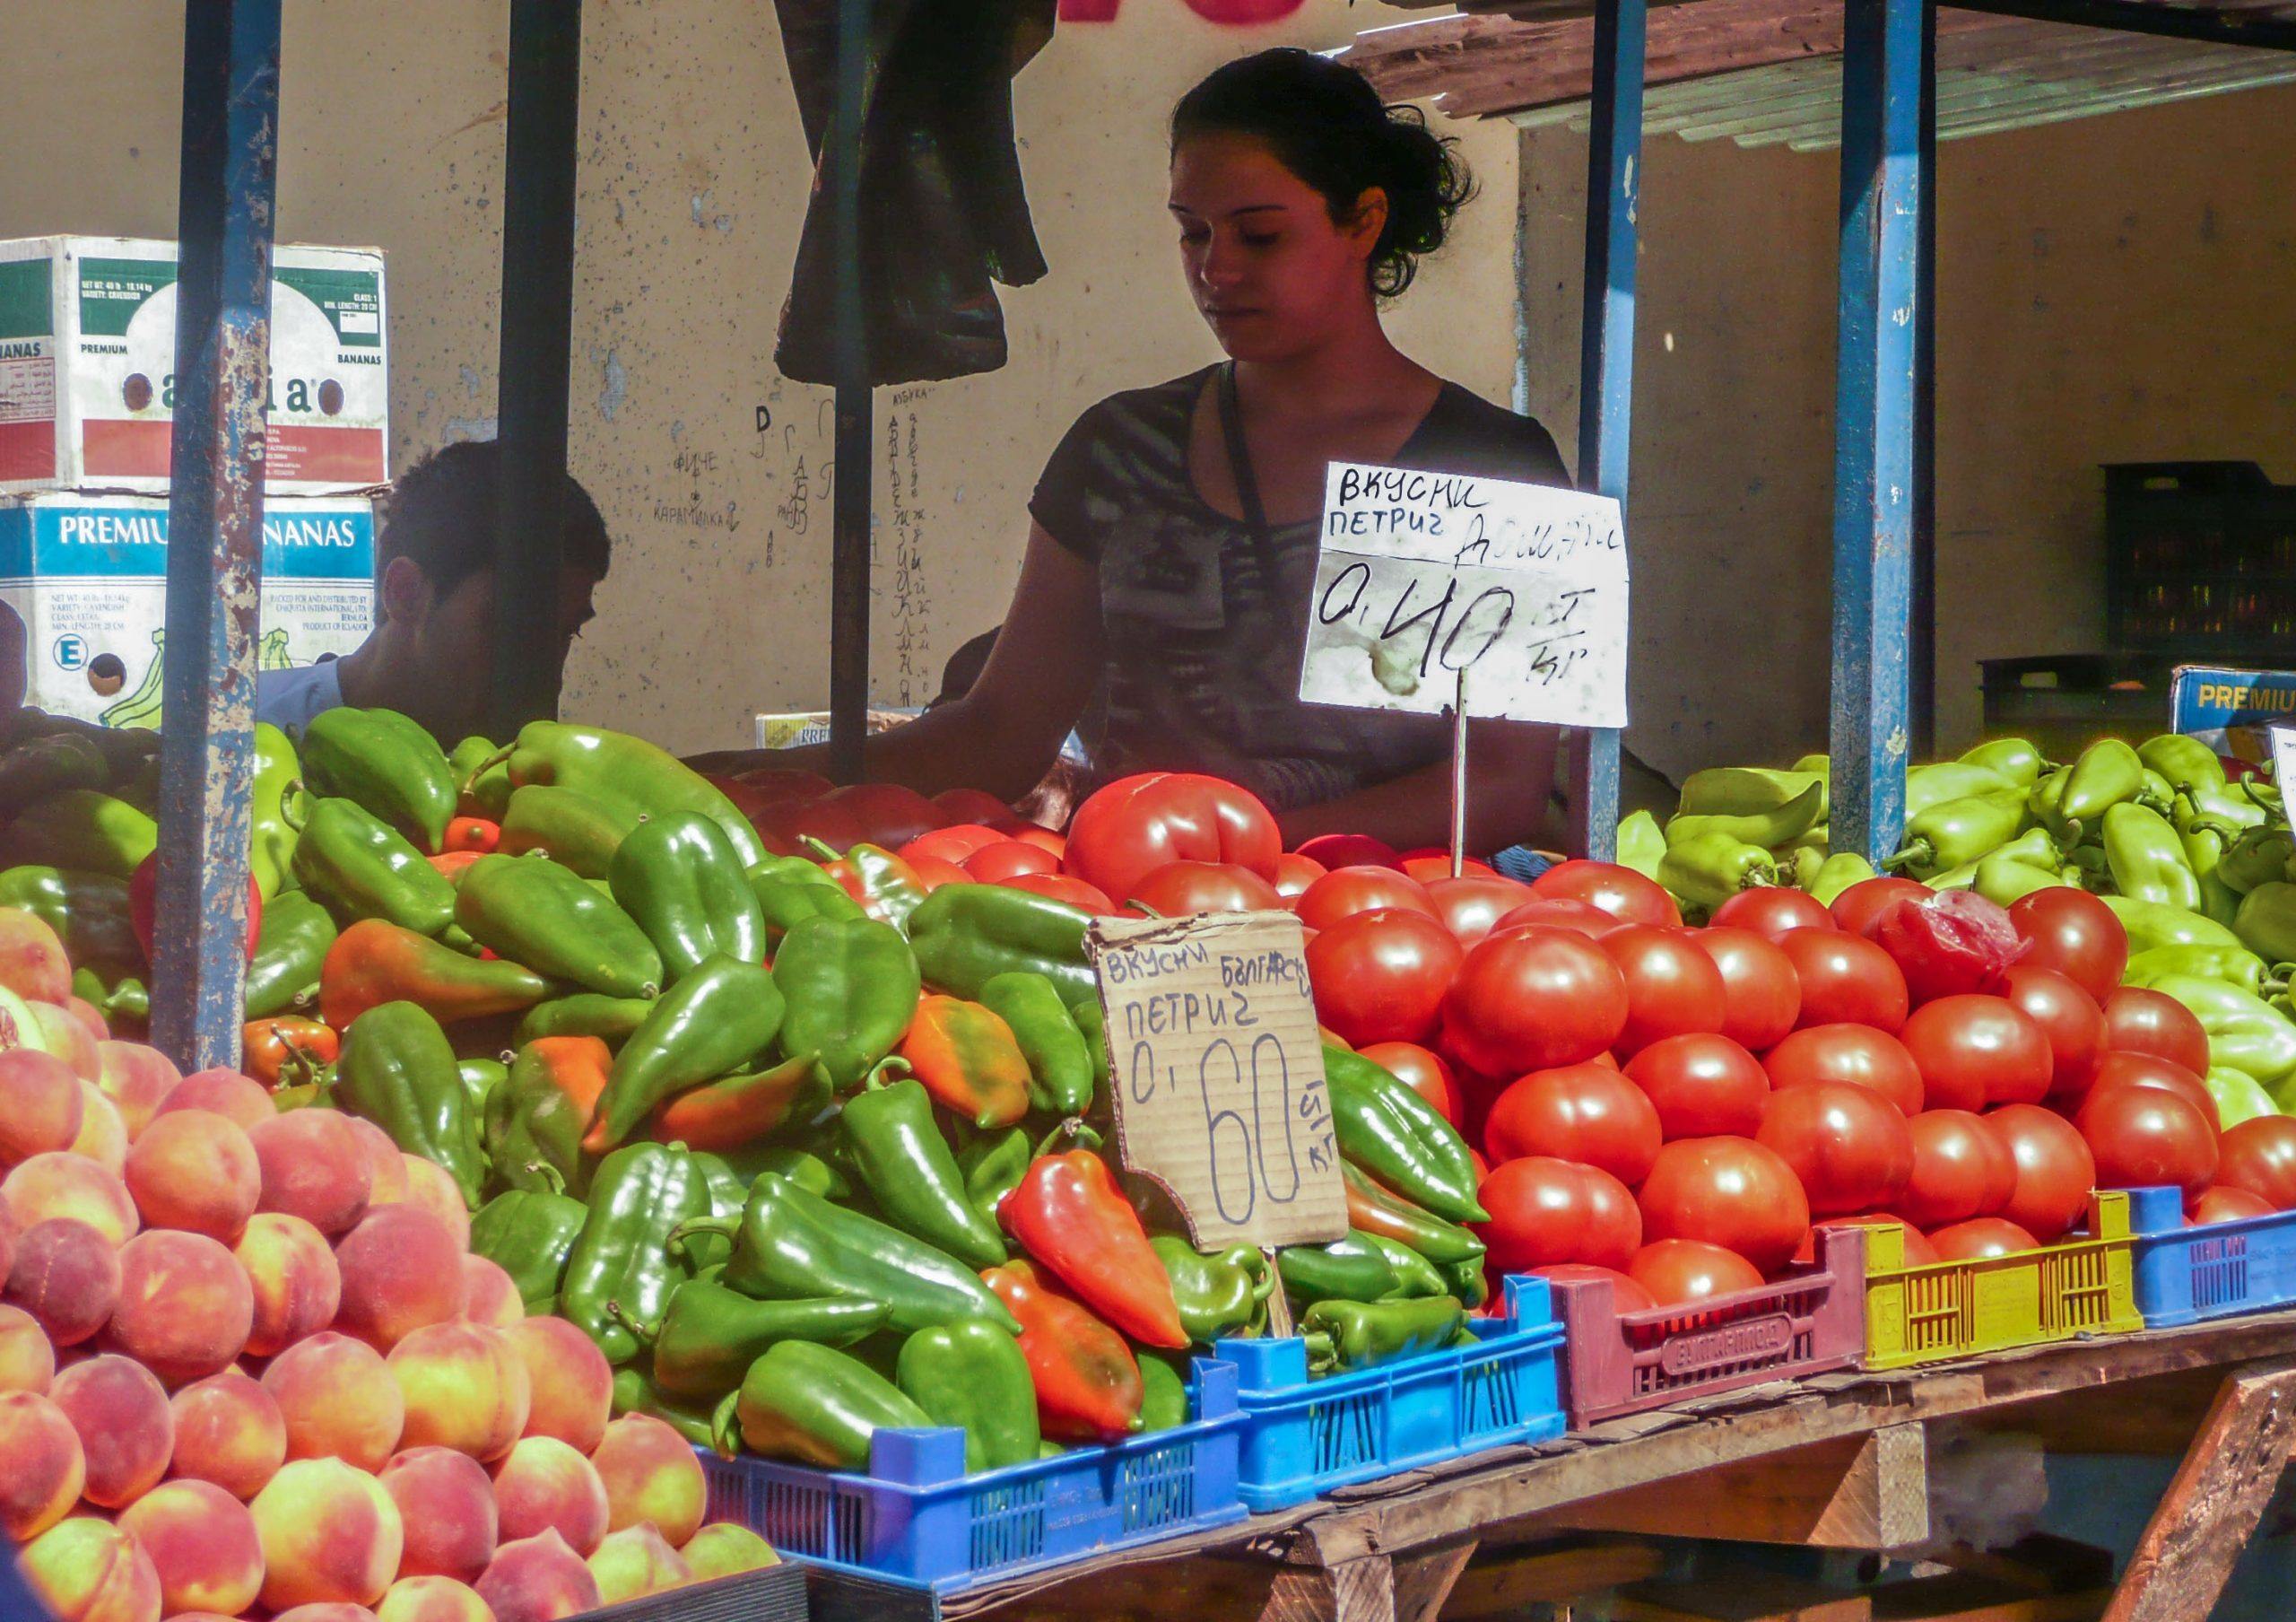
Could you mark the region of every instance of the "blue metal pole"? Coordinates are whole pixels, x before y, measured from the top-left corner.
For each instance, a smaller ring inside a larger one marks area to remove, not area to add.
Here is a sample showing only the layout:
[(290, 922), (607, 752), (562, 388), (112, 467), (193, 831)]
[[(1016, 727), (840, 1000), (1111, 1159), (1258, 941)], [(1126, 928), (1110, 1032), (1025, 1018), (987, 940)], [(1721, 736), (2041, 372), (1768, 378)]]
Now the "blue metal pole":
[(823, 153), (831, 201), (837, 285), (834, 291), (835, 361), (830, 695), (830, 776), (841, 784), (862, 780), (869, 677), (873, 409), (861, 248), (861, 135), (867, 102), (871, 0), (839, 0), (835, 109)]
[[(1596, 0), (1595, 21), (1582, 321), (1579, 478), (1581, 487), (1626, 502), (1629, 481), (1639, 194), (1647, 30), (1647, 0)], [(1619, 808), (1620, 733), (1601, 728), (1587, 734), (1572, 799), (1575, 846), (1589, 857), (1606, 860), (1614, 857)]]
[(158, 873), (151, 1026), (153, 1042), (186, 1070), (239, 1063), (246, 944), (256, 657), (259, 615), (281, 16), (281, 0), (204, 0), (186, 8), (176, 353), (177, 399), (172, 425)]
[(1904, 819), (1904, 772), (1909, 748), (1909, 637), (1915, 519), (1918, 262), (1920, 203), (1920, 71), (1924, 0), (1845, 0), (1831, 711), (1832, 846), (1879, 860), (1896, 849)]

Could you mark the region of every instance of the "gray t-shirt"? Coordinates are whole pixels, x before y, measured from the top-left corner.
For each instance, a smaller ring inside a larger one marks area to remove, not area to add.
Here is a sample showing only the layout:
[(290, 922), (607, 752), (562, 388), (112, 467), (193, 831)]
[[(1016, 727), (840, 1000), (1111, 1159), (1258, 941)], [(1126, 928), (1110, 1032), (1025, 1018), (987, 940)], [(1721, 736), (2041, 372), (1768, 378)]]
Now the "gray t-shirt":
[[(1187, 456), (1193, 412), (1214, 371), (1208, 369), (1150, 388), (1115, 395), (1084, 413), (1053, 452), (1031, 501), (1031, 517), (1060, 545), (1098, 568), (1106, 661), (1093, 704), (1081, 727), (1096, 782), (1152, 769), (1210, 772), (1241, 783), (1278, 810), (1318, 803), (1403, 775), (1445, 757), (1449, 727), (1440, 717), (1401, 716), (1305, 704), (1296, 697), (1318, 545), (1314, 519), (1271, 528), (1273, 578), (1263, 568), (1248, 527), (1206, 504), (1189, 476)], [(1551, 437), (1542, 426), (1446, 381), (1434, 405), (1393, 462), (1410, 468), (1562, 485), (1571, 482)]]

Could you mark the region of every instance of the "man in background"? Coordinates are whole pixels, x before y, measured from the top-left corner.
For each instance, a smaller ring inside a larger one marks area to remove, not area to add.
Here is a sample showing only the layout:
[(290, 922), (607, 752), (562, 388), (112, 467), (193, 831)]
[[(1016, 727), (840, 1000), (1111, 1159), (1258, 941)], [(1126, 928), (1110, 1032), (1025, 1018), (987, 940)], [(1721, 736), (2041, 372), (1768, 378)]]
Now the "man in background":
[[(445, 748), (486, 728), (492, 681), (495, 603), (494, 537), (502, 461), (499, 441), (452, 443), (422, 460), (398, 480), (385, 501), (377, 544), (378, 569), (375, 628), (355, 651), (315, 664), (257, 674), (257, 717), (296, 735), (317, 713), (341, 705), (388, 708), (407, 714), (430, 731)], [(572, 640), (594, 615), (593, 593), (609, 570), (611, 540), (593, 498), (569, 475), (564, 490), (563, 562), (558, 597), (558, 635), (547, 654), (552, 693), (562, 685), (564, 663)]]

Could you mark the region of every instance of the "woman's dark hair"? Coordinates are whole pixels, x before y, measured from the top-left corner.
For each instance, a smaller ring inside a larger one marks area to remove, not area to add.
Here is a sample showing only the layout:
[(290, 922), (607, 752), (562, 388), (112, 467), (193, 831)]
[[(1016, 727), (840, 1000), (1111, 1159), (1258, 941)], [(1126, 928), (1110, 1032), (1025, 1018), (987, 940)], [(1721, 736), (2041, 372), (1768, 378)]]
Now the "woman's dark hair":
[(1284, 48), (1263, 51), (1221, 66), (1181, 98), (1172, 115), (1170, 138), (1174, 150), (1188, 137), (1210, 134), (1243, 135), (1264, 142), (1287, 169), (1323, 195), (1335, 222), (1349, 219), (1364, 190), (1378, 187), (1387, 198), (1387, 220), (1369, 263), (1370, 286), (1381, 297), (1396, 297), (1412, 283), (1419, 259), (1440, 248), (1454, 215), (1474, 193), (1473, 180), (1453, 139), (1433, 135), (1416, 107), (1387, 104), (1356, 69), (1303, 49)]

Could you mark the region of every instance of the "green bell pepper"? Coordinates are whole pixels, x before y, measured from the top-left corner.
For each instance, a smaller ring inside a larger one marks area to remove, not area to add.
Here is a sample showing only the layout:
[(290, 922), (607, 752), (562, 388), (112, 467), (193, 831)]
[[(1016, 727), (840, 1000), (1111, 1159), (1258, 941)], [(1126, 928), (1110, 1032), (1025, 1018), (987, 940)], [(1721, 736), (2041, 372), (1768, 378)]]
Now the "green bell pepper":
[(2136, 747), (2141, 763), (2166, 779), (2176, 789), (2187, 792), (2198, 788), (2222, 789), (2227, 780), (2221, 760), (2214, 750), (2196, 737), (2174, 733), (2153, 736)]
[(2150, 990), (2163, 977), (2178, 975), (2220, 981), (2257, 995), (2265, 993), (2266, 964), (2252, 952), (2240, 947), (2216, 946), (2161, 946), (2134, 953), (2122, 973), (2122, 984)]
[(2286, 826), (2245, 829), (2227, 848), (2216, 868), (2217, 876), (2233, 891), (2244, 894), (2262, 885), (2288, 877), (2291, 863), (2296, 863), (2296, 844)]
[[(1436, 1265), (1399, 1242), (1376, 1235), (1366, 1235), (1370, 1243), (1378, 1248), (1396, 1274), (1397, 1286), (1382, 1299), (1417, 1299), (1457, 1295)], [(1463, 1265), (1479, 1276), (1482, 1271), (1482, 1258), (1476, 1258)]]
[(250, 1020), (272, 1017), (309, 1006), (317, 998), (322, 965), (338, 931), (325, 907), (300, 890), (283, 893), (264, 907), (254, 955), (248, 966), (244, 984), (245, 1015)]
[(2021, 789), (2031, 789), (2048, 768), (2048, 763), (2036, 746), (2024, 738), (2010, 737), (1982, 742), (1959, 756), (1961, 763), (1990, 772)]
[(496, 1181), (516, 1190), (570, 1189), (578, 1196), (587, 1188), (581, 1143), (590, 1125), (611, 1059), (601, 1042), (584, 1037), (546, 1037), (519, 1045), (504, 1080), (489, 1099), (483, 1117), (483, 1137)]
[(2163, 975), (2151, 988), (2174, 998), (2193, 1012), (2209, 1035), (2211, 1067), (2241, 1070), (2275, 1093), (2296, 1071), (2296, 1025), (2280, 1009), (2238, 987), (2191, 975)]
[(445, 754), (430, 733), (405, 715), (388, 710), (338, 706), (314, 716), (303, 728), (299, 754), (305, 780), (314, 795), (351, 799), (409, 839), (422, 851), (435, 853), (441, 850), (448, 823), (457, 813), (458, 790)]
[(354, 802), (339, 797), (311, 799), (292, 857), (293, 874), (306, 890), (326, 906), (340, 925), (378, 917), (420, 935), (436, 937), (455, 920), (457, 889), (402, 835)]
[(1353, 1233), (1324, 1245), (1291, 1245), (1276, 1251), (1277, 1271), (1287, 1294), (1298, 1302), (1309, 1304), (1325, 1300), (1378, 1301), (1396, 1294), (1403, 1286), (1385, 1250), (1370, 1234)]
[(952, 1116), (949, 1126), (956, 1164), (962, 1175), (966, 1196), (993, 1228), (996, 1223), (996, 1211), (1003, 1199), (1022, 1180), (1034, 1156), (1035, 1142), (1025, 1126), (984, 1129)]
[(879, 1209), (894, 1226), (978, 1269), (999, 1266), (1010, 1258), (1005, 1243), (994, 1220), (980, 1210), (968, 1190), (966, 1178), (935, 1121), (933, 1099), (916, 1079), (887, 1080), (882, 1065), (840, 1109), (840, 1126), (853, 1164)]
[(2214, 1102), (2222, 1129), (2228, 1131), (2249, 1120), (2283, 1113), (2281, 1105), (2259, 1083), (2243, 1072), (2225, 1067), (2213, 1067), (2204, 1077), (2204, 1085)]
[(737, 1391), (720, 1405), (716, 1424), (718, 1452), (731, 1458), (736, 1438), (755, 1454), (854, 1472), (867, 1469), (871, 1438), (876, 1428), (926, 1428), (933, 1423), (924, 1410), (897, 1387), (855, 1356), (806, 1341), (788, 1340), (774, 1344), (750, 1366)]
[(255, 774), (251, 794), (249, 867), (259, 894), (267, 906), (278, 895), (291, 876), (292, 854), (300, 834), (289, 816), (290, 804), (301, 791), (301, 767), (293, 745), (281, 728), (260, 721), (253, 728)]
[(676, 1431), (682, 1439), (696, 1448), (716, 1450), (718, 1442), (714, 1408), (684, 1403), (659, 1390), (640, 1361), (614, 1369), (612, 1390), (612, 1410), (616, 1417), (636, 1412), (660, 1419)]
[(1666, 824), (1663, 834), (1669, 848), (1706, 834), (1720, 834), (1741, 842), (1770, 848), (1787, 845), (1816, 826), (1826, 804), (1827, 791), (1823, 782), (1815, 782), (1791, 799), (1763, 811), (1739, 815), (1716, 814), (1677, 815)]
[(2240, 901), (2231, 928), (2255, 954), (2274, 964), (2296, 962), (2296, 885), (2283, 880), (2270, 880), (2251, 889)]
[(607, 878), (613, 858), (625, 838), (644, 823), (644, 817), (622, 807), (607, 805), (575, 789), (533, 783), (511, 791), (500, 820), (497, 853), (521, 857), (539, 850), (586, 879)]
[(2022, 790), (2014, 780), (1986, 767), (1961, 762), (1943, 762), (1916, 767), (1907, 772), (1906, 807), (1909, 820), (1934, 807), (1958, 799), (1992, 797)]
[(1775, 861), (1768, 850), (1718, 832), (1709, 832), (1672, 843), (1660, 864), (1658, 882), (1678, 899), (1696, 910), (1710, 911), (1743, 890), (1777, 884), (1779, 875)]
[(770, 976), (788, 1006), (778, 1036), (784, 1057), (815, 1056), (837, 1090), (848, 1093), (860, 1085), (871, 1068), (900, 1042), (916, 1012), (921, 991), (918, 959), (894, 927), (865, 917), (839, 920), (817, 918), (801, 922), (787, 934), (776, 955)]
[(636, 923), (611, 899), (568, 868), (543, 857), (482, 856), (448, 892), (453, 920), (481, 945), (548, 978), (570, 981), (587, 990), (613, 997), (651, 998), (664, 984), (660, 955)]
[(638, 1355), (640, 1344), (628, 1323), (658, 1321), (674, 1288), (691, 1276), (683, 1252), (673, 1250), (671, 1237), (687, 1221), (709, 1220), (710, 1198), (702, 1172), (682, 1146), (639, 1142), (607, 1154), (592, 1176), (588, 1219), (570, 1256), (561, 1294), (561, 1314), (584, 1330), (614, 1365), (629, 1362)]
[(643, 822), (621, 842), (606, 874), (615, 899), (655, 943), (672, 984), (715, 955), (750, 964), (762, 964), (767, 948), (765, 921), (744, 871), (722, 831), (709, 819), (691, 812), (674, 812)]
[(2241, 948), (2244, 944), (2233, 931), (2196, 911), (2107, 894), (2099, 897), (2127, 930), (2131, 953), (2142, 952), (2156, 946), (2201, 945)]
[(1448, 1220), (1462, 1223), (1487, 1222), (1490, 1216), (1476, 1199), (1476, 1178), (1466, 1146), (1455, 1129), (1414, 1090), (1381, 1067), (1346, 1049), (1326, 1043), (1323, 1050), (1333, 1124), (1341, 1154), (1392, 1190)]
[(570, 1252), (588, 1217), (588, 1207), (557, 1189), (541, 1187), (507, 1190), (482, 1206), (471, 1218), (470, 1251), (496, 1262), (509, 1276), (530, 1316), (554, 1313)]
[(1821, 790), (1822, 798), (1809, 825), (1827, 821), (1828, 809), (1822, 795), (1828, 781), (1825, 772), (1797, 770), (1782, 772), (1761, 768), (1718, 767), (1694, 772), (1682, 784), (1678, 815), (1741, 816), (1760, 815), (1785, 806), (1814, 787)]
[(133, 925), (126, 882), (110, 876), (44, 865), (20, 865), (0, 870), (0, 905), (33, 912), (56, 932), (74, 968), (99, 965), (116, 971), (141, 967), (144, 957)]
[(2070, 766), (2055, 814), (2068, 824), (2083, 828), (2096, 824), (2111, 807), (2130, 801), (2143, 789), (2144, 767), (2135, 748), (2121, 739), (2106, 737), (2089, 745)]
[(1061, 1117), (1082, 1114), (1091, 1107), (1094, 1086), (1093, 1063), (1083, 1036), (1058, 990), (1048, 977), (1027, 970), (996, 974), (983, 985), (978, 1000), (1004, 1020), (1030, 1066), (1030, 1107), (1038, 1112)]
[(1809, 885), (1808, 893), (1820, 903), (1830, 907), (1834, 900), (1852, 885), (1877, 876), (1871, 863), (1860, 853), (1845, 851), (1829, 856)]
[(1179, 1366), (1187, 1354), (1139, 1348), (1135, 1357), (1143, 1389), (1138, 1435), (1173, 1429), (1187, 1422), (1189, 1416), (1187, 1377)]
[(1427, 1299), (1404, 1299), (1369, 1304), (1329, 1300), (1313, 1305), (1300, 1321), (1311, 1373), (1327, 1373), (1367, 1368), (1449, 1347), (1466, 1322), (1462, 1304), (1448, 1296)]
[(1965, 866), (1972, 865), (2013, 841), (2022, 825), (2026, 811), (2023, 794), (2018, 790), (1940, 801), (1908, 817), (1905, 843), (1885, 866), (1924, 880)]
[(28, 807), (8, 824), (0, 840), (11, 865), (47, 866), (91, 872), (126, 881), (157, 847), (158, 831), (154, 818), (127, 801), (92, 789), (70, 789), (50, 795)]
[(668, 753), (643, 739), (599, 728), (540, 719), (526, 725), (508, 749), (499, 751), (513, 786), (540, 783), (573, 789), (631, 815), (657, 816), (682, 809), (707, 816), (723, 830), (744, 868), (764, 859), (767, 853), (750, 822), (718, 789)]
[(495, 1092), (508, 1081), (508, 1066), (502, 1060), (481, 1055), (465, 1055), (457, 1059), (457, 1071), (473, 1121), (483, 1122), (487, 1106)]
[(2124, 897), (2197, 911), (2201, 905), (2200, 887), (2174, 827), (2157, 812), (2131, 801), (2108, 807), (2102, 816), (2103, 845), (2116, 887)]
[(801, 921), (822, 917), (843, 920), (865, 917), (865, 909), (818, 865), (801, 856), (769, 859), (746, 869), (745, 876), (764, 921), (769, 938), (777, 942)]
[(1041, 1442), (1035, 1389), (1028, 1362), (1013, 1335), (978, 1319), (919, 1329), (903, 1342), (897, 1361), (893, 1384), (923, 1411), (930, 1424), (963, 1428), (968, 1471), (992, 1469), (1035, 1461)]
[(1617, 862), (1655, 881), (1658, 865), (1667, 849), (1665, 834), (1653, 814), (1647, 809), (1632, 812), (1616, 824), (1615, 856)]
[(471, 1113), (452, 1045), (436, 1019), (414, 1003), (401, 1001), (380, 1004), (359, 1015), (344, 1033), (331, 1096), (337, 1107), (373, 1122), (405, 1152), (433, 1162), (447, 1171), (470, 1208), (479, 1204), (489, 1170), (475, 1117)]
[(1483, 1241), (1464, 1226), (1451, 1224), (1382, 1187), (1343, 1157), (1341, 1167), (1351, 1226), (1361, 1234), (1394, 1239), (1437, 1264), (1482, 1260), (1487, 1250)]
[(704, 961), (656, 1000), (646, 1019), (618, 1051), (586, 1147), (596, 1153), (621, 1144), (657, 1108), (678, 1093), (741, 1068), (769, 1049), (784, 1021), (784, 999), (773, 976), (759, 964), (720, 955)]
[(738, 1388), (749, 1366), (775, 1343), (795, 1339), (839, 1347), (850, 1347), (883, 1327), (888, 1315), (882, 1304), (855, 1297), (831, 1296), (811, 1299), (759, 1301), (704, 1276), (680, 1284), (672, 1294), (658, 1329), (650, 1330), (653, 1381), (665, 1394), (687, 1400), (714, 1402)]
[(924, 979), (941, 990), (974, 1000), (991, 978), (1012, 971), (1029, 971), (1045, 975), (1071, 1007), (1097, 996), (1097, 981), (1084, 955), (1084, 934), (1089, 920), (1083, 911), (1050, 898), (1001, 885), (950, 883), (930, 894), (909, 919), (909, 940)]
[(1213, 1255), (1199, 1252), (1182, 1236), (1158, 1234), (1149, 1240), (1170, 1278), (1182, 1324), (1193, 1342), (1209, 1345), (1223, 1338), (1251, 1338), (1260, 1333), (1265, 1324), (1267, 1301), (1278, 1281), (1257, 1247), (1239, 1243)]
[(582, 992), (538, 1003), (522, 1016), (513, 1033), (511, 1046), (517, 1049), (543, 1036), (585, 1035), (600, 1038), (611, 1048), (619, 1048), (644, 1022), (655, 1001), (646, 998), (619, 998), (594, 992)]

